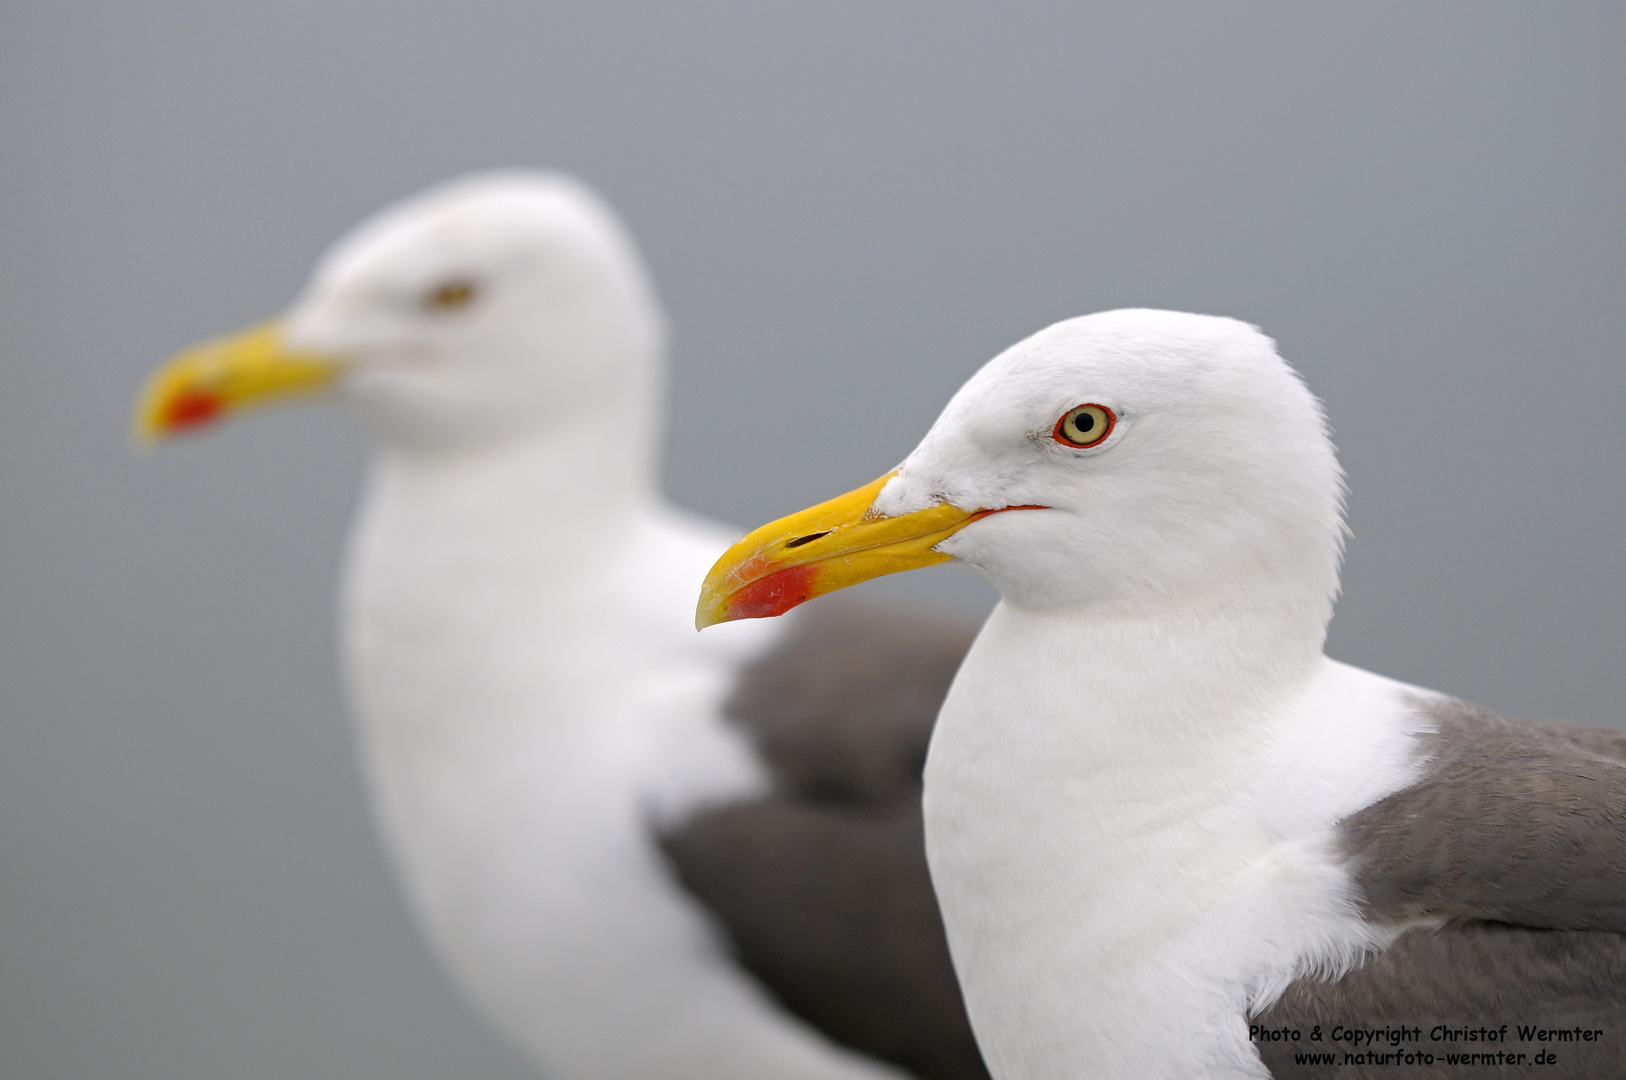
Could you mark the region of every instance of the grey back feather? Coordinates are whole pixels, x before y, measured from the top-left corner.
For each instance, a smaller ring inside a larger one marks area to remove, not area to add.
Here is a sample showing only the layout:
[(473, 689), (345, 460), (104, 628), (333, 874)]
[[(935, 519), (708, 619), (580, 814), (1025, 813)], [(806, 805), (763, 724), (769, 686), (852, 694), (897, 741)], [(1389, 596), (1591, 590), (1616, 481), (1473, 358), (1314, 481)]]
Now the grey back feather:
[(1425, 705), (1435, 731), (1423, 738), (1429, 762), (1424, 780), (1350, 817), (1343, 825), (1345, 849), (1353, 856), (1369, 919), (1403, 921), (1430, 916), (1491, 920), (1542, 928), (1626, 930), (1626, 732), (1511, 719), (1460, 701)]
[[(1345, 820), (1341, 835), (1369, 918), (1384, 923), (1444, 918), (1444, 926), (1406, 930), (1388, 949), (1335, 982), (1301, 978), (1256, 1020), (1262, 1026), (1297, 1030), (1299, 1041), (1260, 1041), (1260, 1055), (1275, 1077), (1522, 1077), (1538, 1075), (1603, 1080), (1626, 1076), (1626, 821), (1626, 732), (1510, 719), (1462, 702), (1418, 702), (1430, 733), (1423, 737), (1426, 768), (1422, 780)], [(1330, 1037), (1339, 1025), (1348, 1028), (1409, 1028), (1420, 1037), (1376, 1050), (1423, 1050), (1437, 1057), (1431, 1066), (1346, 1062), (1343, 1055), (1365, 1049)], [(1498, 1041), (1434, 1040), (1435, 1028), (1502, 1028), (1508, 1031)], [(1574, 1039), (1519, 1041), (1519, 1025), (1569, 1032)], [(1446, 1053), (1492, 1054), (1470, 1066), (1448, 1062)], [(1336, 1064), (1306, 1064), (1303, 1054), (1333, 1052)], [(1498, 1053), (1525, 1055), (1518, 1065), (1494, 1057)], [(1552, 1064), (1532, 1064), (1543, 1050), (1556, 1058)], [(1322, 1041), (1309, 1041), (1318, 1026)]]
[(803, 611), (786, 643), (745, 671), (725, 710), (748, 733), (775, 779), (770, 796), (708, 809), (663, 835), (662, 844), (682, 884), (712, 912), (744, 965), (787, 1007), (840, 1043), (902, 1066), (922, 1080), (988, 1080), (963, 1007), (925, 860), (920, 800), (922, 767), (936, 713), (976, 629), (968, 624), (833, 596)]
[[(1478, 922), (1407, 931), (1382, 953), (1334, 983), (1302, 978), (1255, 1021), (1264, 1027), (1297, 1030), (1299, 1040), (1258, 1041), (1261, 1056), (1273, 1077), (1342, 1080), (1558, 1077), (1568, 1080), (1615, 1080), (1626, 1075), (1626, 937), (1608, 931), (1554, 931)], [(1338, 1026), (1367, 1030), (1405, 1027), (1416, 1034), (1405, 1041), (1364, 1046), (1333, 1037)], [(1434, 1055), (1434, 1063), (1405, 1065), (1344, 1059), (1374, 1049), (1381, 1053), (1418, 1050)], [(1522, 1063), (1450, 1063), (1448, 1053), (1493, 1054), (1524, 1054)], [(1498, 1030), (1496, 1041), (1449, 1038), (1435, 1028), (1462, 1030), (1481, 1027)], [(1520, 1040), (1520, 1025), (1567, 1033), (1566, 1041)], [(1333, 1063), (1309, 1063), (1303, 1055), (1330, 1053)], [(1557, 1058), (1553, 1064), (1534, 1065), (1535, 1056), (1544, 1050)], [(1602, 1033), (1594, 1039), (1575, 1038), (1576, 1030)]]

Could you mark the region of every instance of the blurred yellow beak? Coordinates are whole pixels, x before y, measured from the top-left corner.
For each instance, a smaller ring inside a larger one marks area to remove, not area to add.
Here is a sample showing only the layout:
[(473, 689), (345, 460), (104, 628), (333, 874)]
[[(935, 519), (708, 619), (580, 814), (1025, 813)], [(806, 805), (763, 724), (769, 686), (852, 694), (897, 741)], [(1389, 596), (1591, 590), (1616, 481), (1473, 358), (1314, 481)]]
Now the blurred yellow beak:
[[(966, 510), (944, 503), (905, 515), (886, 517), (873, 513), (873, 503), (895, 470), (856, 490), (756, 529), (730, 548), (713, 567), (703, 583), (696, 613), (696, 629), (727, 621), (778, 616), (812, 598), (883, 575), (941, 563), (952, 557), (935, 550), (935, 546), (967, 525), (997, 510)], [(1036, 509), (1040, 507), (1011, 507), (1002, 509)]]
[(205, 342), (176, 355), (151, 376), (138, 397), (132, 423), (132, 438), (144, 444), (208, 425), (242, 409), (292, 397), (320, 393), (330, 386), (342, 368), (335, 357), (286, 350), (275, 322), (267, 322), (230, 336)]

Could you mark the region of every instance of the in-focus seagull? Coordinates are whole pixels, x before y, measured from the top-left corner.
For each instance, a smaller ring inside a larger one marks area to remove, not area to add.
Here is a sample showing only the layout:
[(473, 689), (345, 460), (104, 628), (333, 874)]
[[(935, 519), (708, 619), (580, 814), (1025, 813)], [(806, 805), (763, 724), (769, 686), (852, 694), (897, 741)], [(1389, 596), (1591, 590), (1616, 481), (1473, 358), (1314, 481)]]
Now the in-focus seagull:
[(886, 611), (853, 608), (782, 631), (764, 623), (713, 641), (691, 629), (692, 585), (738, 533), (677, 511), (659, 495), (657, 471), (664, 416), (664, 321), (634, 244), (610, 210), (581, 184), (556, 174), (511, 172), (460, 179), (385, 210), (336, 243), (287, 313), (266, 325), (185, 352), (154, 376), (137, 409), (138, 434), (158, 438), (290, 395), (336, 396), (371, 430), (375, 448), (341, 581), (342, 660), (375, 812), (411, 906), (443, 964), (479, 1010), (554, 1080), (972, 1080), (986, 1076), (966, 1022), (926, 870), (918, 802), (929, 727), (971, 632)]
[(698, 624), (777, 614), (809, 598), (877, 575), (954, 558), (986, 574), (1002, 596), (956, 677), (932, 737), (924, 793), (929, 861), (976, 1034), (997, 1080), (1523, 1075), (1626, 1076), (1626, 732), (1504, 719), (1481, 708), (1333, 661), (1322, 651), (1343, 555), (1343, 479), (1319, 404), (1259, 330), (1228, 318), (1128, 309), (1059, 322), (994, 358), (964, 386), (902, 466), (864, 488), (757, 530), (729, 551), (704, 582)]

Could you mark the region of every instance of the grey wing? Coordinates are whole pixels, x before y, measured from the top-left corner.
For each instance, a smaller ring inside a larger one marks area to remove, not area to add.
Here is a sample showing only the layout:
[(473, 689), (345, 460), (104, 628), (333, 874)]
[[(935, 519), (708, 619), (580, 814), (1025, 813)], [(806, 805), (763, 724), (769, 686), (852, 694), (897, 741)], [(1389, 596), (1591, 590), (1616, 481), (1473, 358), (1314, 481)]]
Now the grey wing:
[(724, 711), (751, 734), (783, 793), (804, 799), (850, 806), (869, 806), (904, 798), (918, 799), (927, 746), (940, 706), (977, 629), (973, 623), (914, 610), (870, 604), (841, 594), (804, 610), (787, 641), (744, 671)]
[[(1256, 1044), (1273, 1077), (1360, 1080), (1366, 1078), (1563, 1077), (1567, 1080), (1615, 1080), (1626, 1073), (1626, 937), (1610, 931), (1555, 931), (1479, 922), (1406, 931), (1384, 952), (1334, 983), (1302, 978), (1255, 1021), (1262, 1026), (1297, 1030), (1298, 1041), (1263, 1041)], [(1407, 1037), (1366, 1046), (1332, 1038), (1338, 1026), (1367, 1030), (1407, 1028)], [(1417, 1052), (1433, 1055), (1433, 1063), (1346, 1061), (1345, 1054)], [(1546, 1037), (1521, 1038), (1521, 1026), (1540, 1030)], [(1557, 1060), (1536, 1065), (1535, 1055), (1545, 1052)], [(1468, 1033), (1482, 1027), (1496, 1038), (1473, 1037)], [(1310, 1059), (1330, 1052), (1333, 1063)], [(1452, 1063), (1450, 1055), (1477, 1055)], [(1322, 1039), (1310, 1040), (1317, 1026)]]
[(987, 1077), (966, 1019), (923, 855), (919, 805), (906, 803), (864, 814), (786, 800), (764, 800), (708, 811), (662, 841), (682, 881), (725, 927), (738, 960), (790, 1010), (839, 1043), (900, 1065), (922, 1080), (983, 1080)]
[[(1346, 819), (1342, 833), (1369, 920), (1445, 919), (1443, 927), (1409, 929), (1382, 953), (1335, 982), (1301, 978), (1256, 1022), (1300, 1030), (1300, 1042), (1261, 1042), (1260, 1054), (1275, 1077), (1512, 1076), (1618, 1077), (1626, 1074), (1626, 827), (1626, 732), (1510, 719), (1458, 701), (1422, 703), (1435, 730), (1424, 739), (1427, 764), (1422, 780)], [(1344, 1064), (1343, 1055), (1361, 1049), (1329, 1038), (1337, 1027), (1418, 1029), (1419, 1039), (1368, 1048), (1383, 1052), (1418, 1050), (1435, 1055), (1434, 1065)], [(1430, 1038), (1436, 1030), (1503, 1027), (1508, 1032), (1496, 1040)], [(1339, 1065), (1307, 1064), (1305, 1054), (1333, 1052)], [(1546, 1030), (1552, 1038), (1520, 1041), (1520, 1025)], [(1469, 1065), (1449, 1063), (1446, 1054), (1482, 1054)], [(1306, 1036), (1318, 1024), (1327, 1039), (1311, 1045)], [(1545, 1050), (1557, 1064), (1536, 1066), (1532, 1058)], [(1509, 1064), (1506, 1053), (1525, 1057)]]
[(1437, 731), (1425, 739), (1430, 762), (1424, 779), (1352, 816), (1343, 825), (1345, 848), (1354, 859), (1356, 881), (1363, 894), (1368, 918), (1392, 922), (1432, 916), (1497, 921), (1542, 928), (1626, 930), (1626, 732), (1510, 719), (1470, 705), (1453, 701), (1428, 706)]
[(738, 960), (788, 1008), (842, 1044), (902, 1066), (923, 1080), (986, 1080), (987, 1074), (968, 1025), (926, 865), (920, 804), (921, 770), (936, 711), (975, 632), (971, 625), (848, 601), (808, 609), (785, 645), (746, 670), (726, 710), (750, 734), (776, 781), (771, 796), (707, 809), (660, 838), (681, 883), (708, 908), (727, 933)]

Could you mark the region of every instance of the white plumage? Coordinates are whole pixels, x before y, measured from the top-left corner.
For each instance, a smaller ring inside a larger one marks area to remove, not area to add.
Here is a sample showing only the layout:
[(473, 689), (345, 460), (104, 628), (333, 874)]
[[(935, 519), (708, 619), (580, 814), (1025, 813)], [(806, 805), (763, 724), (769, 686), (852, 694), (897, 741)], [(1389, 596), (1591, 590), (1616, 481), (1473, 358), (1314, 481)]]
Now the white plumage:
[[(1328, 659), (1323, 650), (1342, 558), (1342, 478), (1319, 406), (1260, 331), (1232, 320), (1159, 311), (1117, 311), (1062, 322), (1009, 349), (973, 376), (894, 475), (754, 532), (721, 559), (702, 590), (701, 622), (772, 613), (864, 578), (954, 557), (981, 570), (1003, 597), (959, 669), (932, 736), (924, 794), (928, 857), (974, 1030), (996, 1080), (1249, 1080), (1300, 1073), (1293, 1054), (1326, 1050), (1361, 1076), (1400, 1060), (1343, 1062), (1338, 1030), (1403, 1027), (1420, 1032), (1438, 1025), (1531, 1023), (1527, 1016), (1563, 1017), (1566, 1076), (1614, 1077), (1626, 1052), (1626, 734), (1510, 720)], [(1293, 1045), (1253, 1040), (1252, 1023), (1298, 1031)], [(1437, 1068), (1416, 1075), (1458, 1075), (1438, 1044)]]
[[(941, 714), (926, 772), (928, 852), (974, 1027), (996, 1077), (1263, 1077), (1243, 1020), (1307, 971), (1341, 971), (1395, 932), (1364, 922), (1332, 828), (1344, 816), (1406, 784), (1415, 774), (1402, 685), (1328, 660), (1321, 652), (1341, 558), (1341, 480), (1317, 405), (1260, 333), (1233, 320), (1129, 310), (1069, 321), (1034, 336), (992, 361), (960, 391), (875, 504), (878, 512), (898, 515), (941, 495), (962, 506), (1045, 505), (1046, 511), (997, 514), (948, 538), (939, 548), (984, 571), (1004, 598), (969, 653)], [(1048, 437), (1057, 417), (1085, 400), (1112, 407), (1119, 420), (1106, 443), (1079, 451)]]
[(660, 832), (701, 809), (768, 793), (773, 781), (761, 756), (722, 708), (741, 670), (782, 636), (767, 623), (700, 638), (690, 620), (692, 585), (729, 542), (729, 531), (671, 508), (658, 493), (656, 458), (663, 434), (664, 322), (636, 251), (611, 212), (585, 188), (561, 175), (510, 173), (456, 181), (381, 213), (334, 246), (292, 308), (271, 328), (189, 353), (157, 377), (143, 407), (142, 430), (158, 435), (295, 388), (330, 387), (374, 434), (377, 443), (341, 580), (342, 661), (375, 812), (411, 906), (442, 962), (476, 1006), (550, 1077), (562, 1080), (901, 1080), (900, 1069), (840, 1046), (774, 1000), (734, 958), (713, 916), (681, 886), (660, 849)]

